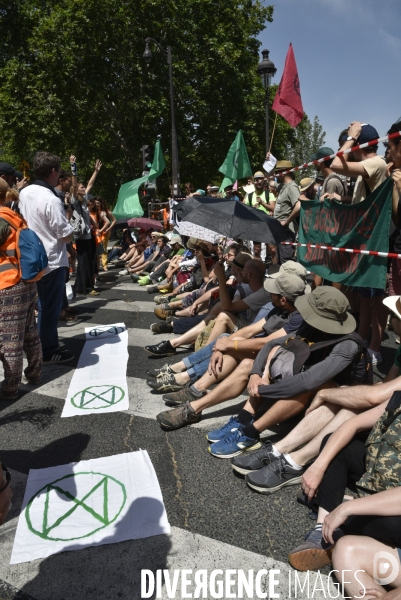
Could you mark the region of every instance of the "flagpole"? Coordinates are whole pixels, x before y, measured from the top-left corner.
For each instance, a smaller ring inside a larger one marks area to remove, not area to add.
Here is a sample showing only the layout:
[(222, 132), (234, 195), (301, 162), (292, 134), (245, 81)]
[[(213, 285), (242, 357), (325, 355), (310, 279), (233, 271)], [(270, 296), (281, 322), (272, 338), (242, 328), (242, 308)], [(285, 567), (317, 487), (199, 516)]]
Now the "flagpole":
[(277, 117), (278, 113), (276, 111), (275, 113), (275, 118), (274, 123), (273, 130), (270, 142), (269, 152), (270, 154), (273, 142), (275, 130), (277, 121)]

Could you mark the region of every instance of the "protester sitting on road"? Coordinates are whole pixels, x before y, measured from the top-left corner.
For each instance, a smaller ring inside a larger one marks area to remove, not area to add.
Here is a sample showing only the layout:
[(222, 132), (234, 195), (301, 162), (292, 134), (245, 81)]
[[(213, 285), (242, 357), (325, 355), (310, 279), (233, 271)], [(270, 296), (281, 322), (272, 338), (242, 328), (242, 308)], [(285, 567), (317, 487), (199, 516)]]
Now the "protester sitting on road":
[[(387, 166), (383, 158), (377, 155), (378, 145), (374, 145), (335, 157), (331, 165), (333, 171), (346, 177), (357, 177), (351, 203), (356, 204), (365, 199), (385, 181)], [(373, 287), (367, 288), (358, 288), (360, 300), (360, 322), (358, 332), (364, 340), (367, 340), (371, 329), (371, 337), (369, 348), (373, 365), (380, 364), (382, 360), (380, 348), (387, 318), (387, 310), (383, 306), (382, 301), (386, 290)], [(358, 144), (362, 144), (373, 141), (379, 137), (377, 130), (370, 125), (352, 122), (348, 130), (348, 136), (340, 150), (346, 150)], [(341, 201), (349, 202), (345, 198)]]
[[(316, 495), (315, 501), (318, 506), (317, 523), (301, 544), (289, 553), (288, 558), (291, 565), (298, 570), (316, 570), (330, 563), (333, 549), (340, 536), (365, 536), (369, 554), (382, 550), (398, 555), (392, 548), (401, 548), (401, 519), (400, 472), (401, 458), (399, 440), (401, 425), (401, 392), (396, 391), (390, 400), (356, 416), (344, 423), (330, 436), (324, 438), (319, 456), (303, 476), (302, 483), (303, 490), (311, 501)], [(353, 537), (339, 544), (336, 553), (336, 560), (342, 562), (341, 551), (352, 547), (354, 556), (357, 546)], [(359, 494), (360, 498), (344, 503), (343, 499), (346, 487)], [(355, 590), (356, 583), (354, 574), (351, 578), (351, 586)], [(367, 439), (362, 433), (371, 431)]]
[(373, 386), (364, 385), (336, 388), (328, 388), (318, 391), (301, 422), (292, 430), (288, 436), (274, 445), (268, 440), (263, 444), (261, 449), (254, 453), (248, 453), (235, 457), (231, 461), (234, 470), (246, 475), (246, 483), (255, 490), (262, 493), (272, 493), (285, 486), (299, 484), (306, 465), (318, 456), (323, 438), (337, 429), (342, 423), (351, 418), (356, 414), (388, 401), (395, 390), (400, 389), (401, 381), (400, 373), (401, 369), (401, 346), (397, 352), (394, 363), (383, 382), (379, 382)]
[(129, 229), (124, 229), (121, 240), (115, 244), (108, 254), (108, 265), (112, 265), (120, 260), (120, 256), (128, 249), (131, 242), (131, 239)]
[[(215, 442), (209, 448), (210, 453), (220, 458), (231, 458), (245, 450), (259, 447), (259, 436), (261, 432), (300, 413), (307, 405), (321, 387), (333, 387), (364, 382), (368, 377), (370, 363), (363, 342), (357, 334), (353, 333), (356, 324), (354, 319), (347, 311), (347, 301), (344, 295), (334, 288), (323, 286), (311, 293), (297, 298), (295, 305), (307, 323), (298, 330), (297, 335), (293, 340), (288, 336), (274, 340), (265, 345), (258, 355), (253, 366), (248, 386), (250, 397), (237, 417), (232, 417), (225, 426), (208, 434), (209, 441)], [(183, 411), (182, 419), (197, 421), (199, 417), (188, 403), (177, 409)], [(255, 414), (266, 409), (263, 415), (255, 421)], [(342, 340), (344, 335), (351, 338)]]
[(28, 225), (40, 238), (45, 248), (48, 258), (48, 266), (45, 274), (36, 284), (39, 298), (38, 327), (43, 353), (43, 364), (50, 364), (70, 362), (75, 357), (68, 350), (60, 348), (57, 329), (58, 320), (62, 307), (68, 261), (66, 246), (72, 239), (73, 229), (69, 222), (72, 215), (71, 209), (65, 210), (54, 190), (55, 185), (57, 185), (60, 168), (60, 158), (48, 152), (37, 152), (34, 157), (33, 168), (36, 179), (33, 184), (22, 189), (20, 195), (20, 210)]
[[(156, 391), (167, 391), (182, 390), (177, 393), (166, 394), (163, 398), (168, 406), (175, 406), (201, 398), (210, 386), (232, 374), (230, 378), (212, 391), (205, 399), (207, 406), (202, 404), (196, 407), (201, 410), (231, 397), (235, 389), (239, 389), (238, 394), (245, 389), (255, 356), (260, 349), (271, 339), (297, 331), (304, 321), (294, 305), (295, 299), (306, 291), (306, 280), (293, 273), (307, 271), (300, 265), (291, 261), (282, 266), (282, 275), (276, 281), (278, 294), (271, 294), (271, 301), (261, 309), (252, 325), (242, 328), (229, 336), (220, 337), (203, 348), (174, 365), (166, 365), (163, 371), (150, 372), (149, 386)], [(285, 266), (294, 264), (294, 269), (285, 272)], [(246, 357), (253, 360), (242, 363)], [(241, 369), (235, 369), (241, 363)], [(184, 387), (189, 383), (193, 384), (189, 387)], [(249, 343), (242, 343), (247, 339)], [(181, 423), (181, 427), (188, 423)], [(265, 313), (262, 317), (261, 312)]]
[[(183, 344), (193, 343), (208, 323), (215, 318), (216, 320), (208, 341), (216, 340), (223, 333), (228, 332), (232, 333), (235, 327), (244, 326), (252, 323), (260, 308), (270, 300), (269, 296), (263, 287), (263, 281), (265, 269), (262, 261), (252, 260), (252, 256), (241, 253), (234, 258), (233, 265), (240, 268), (244, 262), (242, 278), (245, 284), (249, 284), (249, 293), (242, 299), (236, 295), (232, 301), (226, 283), (223, 268), (220, 264), (220, 273), (216, 264), (215, 271), (219, 279), (219, 301), (211, 310), (196, 326), (177, 338), (170, 341), (165, 341), (153, 346), (146, 346), (145, 350), (153, 354), (161, 356), (176, 354), (176, 348)], [(174, 331), (181, 320), (174, 322)], [(237, 316), (237, 314), (246, 311), (245, 316)]]
[(156, 249), (156, 242), (161, 233), (152, 231), (149, 235), (147, 231), (143, 229), (139, 231), (139, 240), (133, 243), (131, 242), (128, 250), (123, 254), (121, 256), (118, 262), (125, 261), (125, 268), (119, 272), (119, 275), (126, 275), (137, 272), (140, 272), (144, 264), (155, 251)]
[[(145, 280), (140, 284), (145, 286), (145, 281), (147, 281), (148, 275), (153, 269), (164, 261), (168, 257), (171, 252), (171, 248), (167, 243), (168, 241), (164, 234), (159, 232), (152, 232), (152, 246), (153, 252), (142, 262), (129, 271), (125, 269), (118, 274), (123, 275), (132, 273), (132, 278), (134, 282), (138, 281), (143, 278)], [(147, 244), (147, 240), (143, 237), (141, 241)], [(156, 242), (154, 243), (155, 238), (156, 238)]]
[[(228, 337), (220, 337), (210, 351), (212, 343), (204, 349), (205, 360), (199, 364), (188, 358), (186, 364), (193, 364), (188, 373), (175, 375), (167, 373), (155, 381), (149, 380), (148, 385), (158, 391), (167, 391), (166, 387), (180, 389), (176, 392), (164, 395), (163, 399), (167, 406), (183, 406), (187, 401), (197, 414), (197, 420), (201, 420), (201, 413), (204, 409), (223, 402), (241, 393), (246, 387), (255, 356), (261, 348), (271, 340), (296, 331), (303, 322), (301, 315), (296, 310), (293, 303), (296, 297), (304, 293), (305, 283), (295, 275), (284, 275), (276, 281), (281, 293), (272, 295), (272, 302), (268, 305), (270, 309), (266, 317)], [(177, 429), (191, 423), (183, 418), (183, 412), (166, 411), (157, 416), (161, 425), (169, 429)], [(176, 385), (176, 381), (188, 381), (192, 374), (195, 382), (189, 387)], [(206, 395), (206, 390), (219, 381), (222, 382)], [(199, 355), (195, 360), (203, 356)]]
[(185, 247), (181, 236), (177, 235), (172, 235), (169, 241), (169, 245), (172, 251), (169, 258), (159, 265), (158, 268), (153, 270), (149, 275), (150, 285), (147, 285), (147, 293), (153, 293), (157, 292), (163, 289), (173, 289), (173, 275), (179, 270), (179, 266), (185, 251)]

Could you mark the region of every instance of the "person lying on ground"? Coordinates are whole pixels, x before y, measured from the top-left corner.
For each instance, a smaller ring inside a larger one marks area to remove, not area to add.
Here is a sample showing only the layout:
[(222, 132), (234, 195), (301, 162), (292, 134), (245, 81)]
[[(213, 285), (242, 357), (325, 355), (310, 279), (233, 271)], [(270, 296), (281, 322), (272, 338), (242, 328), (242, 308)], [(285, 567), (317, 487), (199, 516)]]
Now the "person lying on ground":
[[(291, 565), (298, 570), (319, 569), (331, 562), (331, 556), (336, 543), (343, 536), (366, 536), (366, 545), (373, 549), (374, 540), (379, 540), (387, 553), (393, 548), (401, 548), (401, 491), (400, 482), (401, 458), (400, 447), (401, 417), (401, 393), (397, 390), (390, 400), (356, 416), (344, 423), (331, 435), (324, 438), (319, 456), (303, 476), (302, 483), (303, 490), (310, 500), (314, 497), (318, 508), (317, 523), (303, 542), (289, 553), (288, 558)], [(346, 539), (337, 546), (336, 561), (341, 561), (341, 552), (356, 540)], [(358, 499), (343, 503), (346, 487), (359, 495)], [(377, 551), (381, 544), (375, 544)]]
[[(205, 317), (189, 317), (198, 323), (191, 329), (182, 335), (170, 341), (163, 341), (156, 345), (146, 346), (145, 350), (152, 354), (160, 356), (172, 355), (176, 353), (176, 349), (181, 345), (193, 343), (206, 326), (212, 319), (216, 319), (208, 341), (216, 340), (223, 333), (232, 333), (235, 327), (248, 325), (253, 321), (261, 307), (270, 300), (269, 294), (263, 289), (263, 281), (265, 268), (262, 262), (254, 259), (245, 253), (240, 253), (233, 262), (237, 274), (243, 264), (243, 281), (249, 285), (250, 293), (243, 299), (235, 295), (232, 301), (226, 283), (223, 268), (220, 273), (215, 266), (219, 281), (219, 300)], [(182, 319), (173, 322), (174, 332), (178, 332)], [(246, 311), (244, 317), (236, 314)], [(227, 307), (230, 312), (225, 312)]]
[[(303, 323), (302, 317), (294, 305), (295, 299), (305, 291), (305, 282), (297, 275), (285, 273), (275, 281), (280, 293), (271, 295), (271, 301), (264, 308), (268, 308), (268, 314), (261, 319), (257, 318), (253, 324), (239, 330), (227, 337), (220, 337), (195, 353), (167, 369), (161, 377), (158, 372), (153, 372), (147, 383), (154, 391), (165, 392), (178, 390), (180, 392), (163, 397), (168, 406), (175, 406), (198, 399), (205, 395), (208, 388), (232, 374), (233, 385), (237, 388), (245, 389), (255, 356), (263, 346), (271, 340), (297, 331)], [(225, 391), (221, 390), (219, 386), (213, 390), (207, 400), (212, 403), (214, 396), (224, 402), (226, 393), (232, 395), (231, 379), (224, 387)], [(239, 363), (248, 358), (252, 359), (245, 364), (236, 373)], [(193, 385), (187, 387), (191, 380)]]
[[(371, 364), (363, 342), (354, 332), (356, 325), (355, 319), (347, 311), (348, 300), (340, 291), (324, 285), (311, 293), (297, 298), (295, 305), (306, 322), (297, 332), (296, 336), (291, 335), (268, 342), (258, 354), (252, 368), (248, 386), (249, 397), (240, 413), (221, 428), (208, 434), (208, 439), (215, 442), (208, 448), (212, 455), (221, 458), (231, 458), (246, 450), (260, 448), (259, 436), (266, 429), (297, 415), (305, 409), (320, 388), (371, 382)], [(185, 421), (185, 424), (201, 420), (201, 407), (188, 403), (173, 410), (159, 415), (157, 420), (175, 423)], [(237, 394), (233, 393), (230, 398), (235, 398)], [(217, 397), (214, 404), (220, 403)], [(257, 419), (255, 413), (261, 413)]]

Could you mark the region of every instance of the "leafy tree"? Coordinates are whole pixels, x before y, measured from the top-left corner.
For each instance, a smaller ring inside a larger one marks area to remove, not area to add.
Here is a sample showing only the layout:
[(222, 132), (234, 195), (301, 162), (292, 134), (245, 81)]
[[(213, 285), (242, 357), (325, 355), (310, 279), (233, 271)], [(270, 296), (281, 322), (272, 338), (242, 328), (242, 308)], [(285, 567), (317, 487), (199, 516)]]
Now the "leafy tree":
[[(272, 19), (273, 7), (264, 5), (263, 0), (168, 0), (162, 3), (157, 0), (11, 0), (7, 0), (0, 12), (0, 117), (1, 160), (8, 160), (17, 166), (24, 160), (30, 163), (36, 150), (47, 149), (60, 155), (67, 167), (70, 153), (76, 154), (82, 178), (88, 180), (96, 157), (105, 164), (94, 188), (113, 205), (121, 184), (141, 175), (142, 165), (140, 148), (160, 137), (167, 164), (167, 173), (158, 182), (160, 192), (167, 194), (171, 165), (171, 132), (168, 64), (156, 46), (152, 44), (153, 60), (148, 66), (143, 59), (146, 37), (150, 36), (172, 50), (181, 181), (192, 181), (197, 188), (218, 177), (218, 170), (239, 128), (243, 129), (252, 167), (260, 168), (264, 155), (264, 91), (255, 70), (260, 59), (258, 35)], [(272, 150), (278, 156), (285, 157), (287, 145), (295, 140), (296, 132), (279, 116)], [(273, 85), (270, 91), (270, 103), (277, 89)]]
[[(288, 145), (288, 158), (293, 162), (294, 166), (298, 166), (306, 162), (309, 162), (309, 157), (324, 145), (326, 132), (324, 132), (317, 116), (315, 116), (312, 124), (306, 114), (295, 130), (295, 138), (292, 143)], [(315, 175), (316, 170), (313, 166), (299, 172), (299, 178)]]

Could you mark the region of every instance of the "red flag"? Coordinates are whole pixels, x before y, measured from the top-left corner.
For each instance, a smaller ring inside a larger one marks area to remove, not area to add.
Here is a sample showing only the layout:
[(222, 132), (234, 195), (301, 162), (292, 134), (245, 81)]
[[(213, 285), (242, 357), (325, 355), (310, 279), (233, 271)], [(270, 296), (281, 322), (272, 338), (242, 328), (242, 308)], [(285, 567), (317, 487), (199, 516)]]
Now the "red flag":
[(287, 54), (282, 78), (273, 103), (272, 108), (286, 120), (294, 129), (302, 119), (304, 114), (300, 92), (300, 87), (298, 73), (294, 53), (291, 43)]

